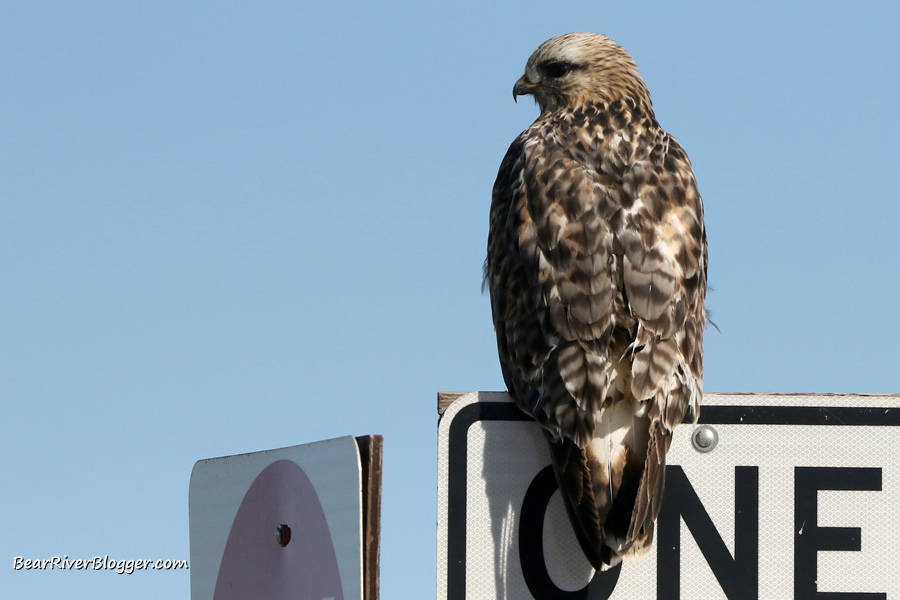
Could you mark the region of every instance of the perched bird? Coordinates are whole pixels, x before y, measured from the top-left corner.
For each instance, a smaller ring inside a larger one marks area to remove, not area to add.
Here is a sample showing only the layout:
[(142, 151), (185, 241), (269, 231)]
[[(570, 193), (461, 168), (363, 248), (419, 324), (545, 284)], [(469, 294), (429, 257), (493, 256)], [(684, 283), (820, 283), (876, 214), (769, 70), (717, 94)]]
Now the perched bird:
[(543, 42), (527, 61), (524, 75), (515, 83), (512, 96), (532, 95), (541, 109), (539, 118), (515, 139), (502, 162), (493, 190), (485, 274), (505, 384), (518, 405), (543, 427), (564, 502), (583, 552), (595, 568), (602, 569), (649, 550), (664, 488), (665, 460), (673, 430), (691, 410), (696, 419), (702, 394), (702, 348), (706, 311), (707, 244), (701, 199), (689, 159), (679, 143), (658, 125), (647, 88), (630, 56), (616, 42), (600, 34), (572, 33)]

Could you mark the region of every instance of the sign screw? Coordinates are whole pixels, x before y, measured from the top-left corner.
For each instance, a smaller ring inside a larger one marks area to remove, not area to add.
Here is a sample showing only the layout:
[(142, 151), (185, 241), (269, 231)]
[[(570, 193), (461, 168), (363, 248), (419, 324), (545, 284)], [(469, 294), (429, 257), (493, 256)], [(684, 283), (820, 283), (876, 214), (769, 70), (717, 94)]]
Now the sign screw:
[(718, 434), (715, 429), (708, 425), (701, 425), (695, 429), (692, 435), (692, 444), (697, 451), (705, 453), (713, 450), (716, 446), (718, 442)]
[(276, 532), (276, 540), (279, 545), (283, 547), (287, 546), (291, 539), (291, 529), (287, 524), (282, 524), (277, 527)]

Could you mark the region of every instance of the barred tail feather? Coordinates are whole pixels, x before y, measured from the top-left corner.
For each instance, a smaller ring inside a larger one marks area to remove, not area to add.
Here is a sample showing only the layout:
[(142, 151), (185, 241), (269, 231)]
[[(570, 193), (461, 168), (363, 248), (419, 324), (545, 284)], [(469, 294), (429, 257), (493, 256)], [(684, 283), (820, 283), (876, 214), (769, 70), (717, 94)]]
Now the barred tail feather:
[[(635, 405), (624, 399), (601, 411), (595, 427), (595, 435), (583, 449), (567, 438), (555, 441), (548, 434), (555, 473), (567, 511), (585, 555), (596, 569), (605, 569), (618, 563), (624, 556), (632, 554), (636, 546), (647, 547), (652, 539), (653, 520), (658, 512), (659, 473), (664, 472), (664, 461), (661, 470), (655, 466), (658, 458), (650, 437), (651, 421), (646, 417), (635, 416)], [(648, 446), (652, 457), (648, 459)]]

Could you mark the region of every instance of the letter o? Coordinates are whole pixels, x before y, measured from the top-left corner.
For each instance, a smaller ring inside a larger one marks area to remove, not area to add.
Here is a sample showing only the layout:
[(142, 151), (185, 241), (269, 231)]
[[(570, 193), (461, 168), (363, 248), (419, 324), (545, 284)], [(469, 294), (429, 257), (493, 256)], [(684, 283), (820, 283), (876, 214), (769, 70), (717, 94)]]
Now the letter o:
[(605, 600), (610, 597), (617, 583), (621, 569), (621, 563), (606, 571), (596, 571), (590, 582), (584, 587), (575, 591), (567, 591), (557, 587), (551, 578), (546, 566), (543, 547), (543, 527), (546, 511), (550, 500), (558, 485), (552, 466), (547, 465), (531, 482), (523, 500), (519, 524), (519, 553), (522, 572), (528, 589), (535, 598), (566, 600)]

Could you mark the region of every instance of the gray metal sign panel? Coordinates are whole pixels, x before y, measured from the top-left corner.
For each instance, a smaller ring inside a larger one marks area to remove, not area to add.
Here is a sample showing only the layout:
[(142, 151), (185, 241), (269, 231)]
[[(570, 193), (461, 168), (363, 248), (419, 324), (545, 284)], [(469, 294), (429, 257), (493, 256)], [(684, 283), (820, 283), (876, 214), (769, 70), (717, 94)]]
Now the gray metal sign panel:
[(698, 427), (687, 423), (677, 429), (668, 458), (666, 495), (652, 551), (642, 559), (596, 574), (581, 554), (557, 491), (546, 445), (537, 425), (522, 414), (504, 393), (470, 393), (451, 403), (439, 425), (438, 536), (438, 598), (451, 600), (492, 598), (691, 599), (790, 599), (834, 598), (861, 600), (900, 598), (900, 395), (706, 395)]
[(362, 494), (359, 450), (355, 438), (347, 437), (279, 449), (198, 461), (192, 472), (189, 496), (191, 588), (191, 600), (228, 600), (242, 598), (333, 600), (363, 600)]

